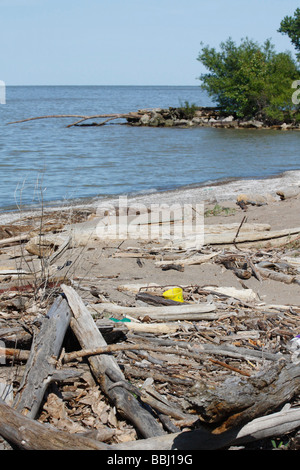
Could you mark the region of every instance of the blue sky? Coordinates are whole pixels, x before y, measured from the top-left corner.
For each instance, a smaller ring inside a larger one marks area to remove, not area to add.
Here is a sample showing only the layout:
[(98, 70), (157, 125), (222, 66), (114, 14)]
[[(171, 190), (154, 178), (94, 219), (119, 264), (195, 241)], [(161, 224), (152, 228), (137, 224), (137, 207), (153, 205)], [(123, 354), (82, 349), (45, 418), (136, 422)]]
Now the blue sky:
[(237, 42), (246, 36), (261, 43), (271, 37), (277, 51), (294, 50), (288, 38), (277, 32), (281, 21), (285, 15), (292, 15), (299, 5), (299, 0), (147, 0), (0, 0), (0, 35), (1, 45), (0, 80), (4, 80), (7, 85), (199, 85), (197, 78), (205, 70), (197, 59), (202, 43), (217, 47), (230, 36)]

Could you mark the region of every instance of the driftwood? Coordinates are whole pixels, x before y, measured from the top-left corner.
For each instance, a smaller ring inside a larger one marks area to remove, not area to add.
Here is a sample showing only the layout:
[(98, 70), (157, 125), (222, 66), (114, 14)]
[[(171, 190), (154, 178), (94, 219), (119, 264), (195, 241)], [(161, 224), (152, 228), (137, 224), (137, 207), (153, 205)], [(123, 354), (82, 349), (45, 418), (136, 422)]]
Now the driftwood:
[(218, 318), (218, 313), (213, 313), (216, 309), (215, 305), (207, 303), (192, 305), (181, 304), (180, 306), (176, 306), (148, 307), (125, 307), (109, 303), (95, 304), (93, 307), (98, 313), (120, 314), (125, 316), (128, 315), (135, 318), (142, 317), (148, 317), (155, 320), (171, 321), (174, 320), (188, 320), (186, 319), (195, 320), (204, 319), (209, 320)]
[(267, 279), (271, 279), (288, 284), (295, 283), (293, 282), (299, 283), (299, 279), (298, 279), (294, 276), (280, 272), (274, 271), (270, 269), (261, 267), (258, 263), (258, 265), (256, 265), (256, 268), (262, 277)]
[(111, 450), (159, 450), (163, 451), (170, 450), (215, 450), (225, 448), (231, 445), (240, 445), (257, 440), (279, 436), (297, 429), (300, 425), (300, 408), (283, 410), (283, 411), (259, 418), (253, 420), (243, 426), (237, 427), (221, 434), (213, 434), (203, 427), (195, 430), (170, 434), (167, 435), (124, 444), (119, 444), (111, 446)]
[(112, 114), (85, 115), (68, 114), (60, 115), (50, 115), (33, 117), (20, 120), (7, 123), (9, 124), (14, 124), (31, 121), (36, 120), (44, 119), (59, 118), (66, 118), (75, 117), (80, 119), (67, 126), (67, 128), (78, 125), (87, 120), (103, 118), (106, 120), (96, 124), (94, 122), (93, 125), (101, 126), (112, 120), (122, 118), (126, 119), (131, 117), (132, 113), (119, 114), (114, 113)]
[(91, 438), (58, 430), (24, 416), (13, 409), (0, 400), (0, 434), (8, 441), (19, 449), (28, 450), (106, 450), (117, 451), (148, 450), (152, 451), (161, 450), (215, 450), (225, 448), (231, 445), (240, 445), (257, 440), (279, 436), (297, 429), (300, 425), (300, 408), (290, 409), (252, 420), (245, 425), (237, 427), (220, 434), (214, 434), (201, 427), (193, 431), (178, 432), (121, 444), (107, 445)]
[(32, 339), (32, 334), (28, 331), (26, 331), (23, 327), (18, 325), (14, 327), (8, 328), (0, 328), (0, 340), (4, 343), (6, 348), (15, 348), (17, 344), (17, 346), (22, 349), (22, 348), (26, 349), (31, 347)]
[[(114, 388), (110, 390), (110, 388), (113, 383), (107, 375), (107, 370), (113, 371), (116, 377), (116, 381), (125, 381), (124, 375), (114, 359), (108, 355), (90, 357), (89, 360), (94, 376), (98, 381), (103, 391), (114, 404), (120, 413), (127, 417), (130, 421), (134, 423), (144, 437), (148, 437), (163, 434), (162, 429), (150, 413), (144, 408), (140, 404), (127, 390), (122, 387)], [(106, 346), (106, 343), (93, 320), (91, 315), (74, 289), (68, 286), (62, 286), (63, 290), (68, 300), (73, 316), (71, 323), (71, 327), (82, 347), (96, 348), (102, 346)]]
[(31, 350), (30, 356), (27, 362), (26, 369), (23, 379), (15, 398), (14, 405), (16, 409), (29, 417), (35, 417), (38, 412), (46, 390), (51, 381), (59, 380), (75, 374), (78, 375), (78, 371), (71, 371), (55, 370), (55, 359), (58, 359), (67, 328), (68, 328), (71, 316), (70, 311), (66, 302), (62, 297), (58, 297), (54, 303), (47, 316), (45, 317), (40, 330), (34, 338)]
[(278, 190), (275, 194), (279, 195), (281, 200), (285, 200), (285, 199), (297, 197), (300, 193), (300, 188), (298, 187), (289, 187), (282, 190)]
[(28, 241), (30, 237), (29, 234), (25, 234), (21, 235), (18, 235), (16, 236), (3, 239), (0, 240), (0, 246), (5, 247), (3, 246), (8, 246), (18, 244), (25, 241)]
[(191, 391), (191, 396), (187, 397), (188, 407), (191, 406), (200, 411), (205, 410), (202, 417), (206, 422), (222, 423), (216, 432), (223, 432), (230, 428), (243, 424), (247, 421), (274, 411), (281, 405), (290, 400), (300, 391), (300, 364), (288, 363), (283, 361), (271, 366), (269, 369), (260, 371), (256, 376), (252, 376), (251, 379), (229, 379), (230, 384), (226, 380), (217, 387), (212, 390), (209, 383), (205, 382), (198, 382)]
[[(300, 235), (300, 227), (296, 227), (288, 229), (252, 232), (240, 232), (236, 238), (236, 233), (232, 232), (210, 233), (204, 233), (204, 245), (227, 245), (234, 244), (246, 247), (252, 246), (254, 244), (262, 246), (264, 244), (276, 244), (287, 241), (291, 241)], [(178, 240), (174, 240), (168, 243), (163, 249), (167, 248), (175, 250), (184, 250), (195, 249), (199, 244), (199, 236), (190, 236)]]
[(165, 298), (161, 296), (156, 295), (145, 292), (138, 292), (136, 296), (136, 300), (139, 300), (150, 305), (154, 305), (159, 306), (163, 305), (167, 306), (174, 305), (178, 305), (183, 304), (179, 302), (174, 300)]
[(105, 450), (109, 447), (102, 443), (86, 437), (78, 435), (73, 435), (67, 432), (61, 431), (53, 427), (49, 427), (18, 412), (14, 409), (6, 404), (0, 398), (0, 434), (9, 442), (13, 444), (19, 449), (28, 450)]
[[(266, 280), (264, 269), (268, 269), (283, 289), (292, 278), (293, 285), (299, 276), (299, 260), (297, 246), (274, 250), (241, 250), (234, 244), (242, 235), (252, 239), (253, 232), (243, 223), (227, 229), (225, 235), (233, 238), (229, 246), (209, 246), (199, 252), (191, 245), (188, 250), (140, 242), (130, 248), (118, 243), (105, 244), (102, 255), (110, 262), (111, 257), (135, 257), (163, 269), (181, 265), (187, 272), (192, 264), (209, 263), (216, 270), (232, 269), (238, 278), (235, 285), (222, 285), (222, 277), (216, 278), (217, 286), (203, 277), (203, 284), (194, 284), (190, 271), (187, 277), (176, 272), (172, 277), (158, 275), (161, 284), (152, 283), (141, 269), (133, 279), (122, 273), (119, 281), (119, 272), (88, 277), (80, 274), (69, 282), (83, 293), (83, 299), (70, 287), (64, 285), (52, 290), (48, 283), (45, 288), (50, 297), (38, 307), (39, 292), (18, 292), (9, 291), (15, 281), (2, 278), (13, 273), (4, 266), (1, 278), (0, 339), (0, 362), (7, 361), (0, 369), (0, 396), (7, 383), (7, 402), (4, 408), (0, 402), (0, 435), (19, 449), (94, 449), (125, 450), (222, 449), (255, 439), (272, 438), (299, 428), (299, 408), (268, 415), (289, 402), (295, 407), (299, 390), (299, 350), (290, 348), (298, 331), (299, 305), (276, 305), (265, 303), (261, 294)], [(93, 221), (76, 229), (53, 235), (54, 250), (42, 259), (47, 268), (58, 269), (53, 263), (65, 252), (67, 260), (72, 259), (66, 252), (91, 240), (97, 223)], [(164, 291), (174, 286), (183, 288), (184, 303), (163, 298)], [(50, 327), (50, 319), (57, 305), (62, 305), (66, 316), (52, 321), (56, 326)], [(254, 235), (271, 234), (268, 226), (258, 226)], [(105, 440), (106, 422), (110, 428), (109, 447), (98, 441)], [(220, 227), (212, 225), (210, 237), (220, 236)], [(34, 261), (35, 269), (41, 260), (38, 245)], [(27, 276), (27, 270), (18, 270), (16, 276)], [(54, 352), (54, 342), (59, 330), (61, 335)], [(50, 310), (48, 302), (57, 297)], [(119, 284), (136, 281), (142, 284)], [(257, 278), (247, 283), (248, 276)], [(279, 240), (292, 238), (286, 235)]]

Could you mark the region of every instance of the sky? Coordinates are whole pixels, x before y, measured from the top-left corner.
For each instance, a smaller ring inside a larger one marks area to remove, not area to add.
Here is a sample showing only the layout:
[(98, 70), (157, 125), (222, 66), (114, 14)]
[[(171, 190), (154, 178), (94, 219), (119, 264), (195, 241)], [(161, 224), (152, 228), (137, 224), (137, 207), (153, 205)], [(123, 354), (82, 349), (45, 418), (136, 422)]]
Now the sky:
[(7, 85), (178, 85), (200, 85), (198, 78), (206, 70), (197, 59), (202, 44), (218, 48), (220, 43), (230, 37), (238, 44), (242, 38), (247, 37), (261, 43), (270, 38), (277, 52), (289, 50), (294, 54), (294, 49), (288, 37), (277, 32), (281, 21), (287, 15), (292, 15), (300, 5), (298, 0), (106, 0), (0, 0), (0, 36), (1, 46), (0, 79)]

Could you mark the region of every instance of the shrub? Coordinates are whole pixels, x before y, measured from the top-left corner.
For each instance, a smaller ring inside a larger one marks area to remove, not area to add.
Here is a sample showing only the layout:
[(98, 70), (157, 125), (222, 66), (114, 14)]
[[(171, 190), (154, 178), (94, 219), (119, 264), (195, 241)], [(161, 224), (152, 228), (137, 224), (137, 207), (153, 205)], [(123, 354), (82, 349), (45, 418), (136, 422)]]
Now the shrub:
[(296, 111), (300, 108), (292, 102), (292, 82), (300, 78), (300, 73), (294, 60), (289, 52), (276, 53), (273, 46), (268, 39), (262, 46), (247, 38), (242, 40), (238, 47), (230, 37), (226, 42), (220, 43), (220, 52), (208, 46), (203, 47), (197, 59), (208, 69), (209, 73), (203, 74), (198, 78), (202, 81), (201, 87), (207, 91), (223, 112), (234, 114), (237, 118), (248, 118), (255, 117), (271, 121), (294, 120)]

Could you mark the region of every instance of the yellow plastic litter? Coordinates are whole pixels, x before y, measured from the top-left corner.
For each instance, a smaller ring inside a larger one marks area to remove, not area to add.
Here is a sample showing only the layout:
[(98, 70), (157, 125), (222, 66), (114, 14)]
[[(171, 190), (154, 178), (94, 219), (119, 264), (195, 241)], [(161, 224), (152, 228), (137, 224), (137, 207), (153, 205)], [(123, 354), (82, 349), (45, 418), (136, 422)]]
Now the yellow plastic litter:
[(183, 290), (180, 288), (173, 288), (168, 290), (163, 293), (163, 297), (169, 299), (181, 302), (184, 302), (183, 295)]

